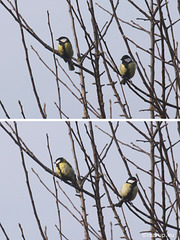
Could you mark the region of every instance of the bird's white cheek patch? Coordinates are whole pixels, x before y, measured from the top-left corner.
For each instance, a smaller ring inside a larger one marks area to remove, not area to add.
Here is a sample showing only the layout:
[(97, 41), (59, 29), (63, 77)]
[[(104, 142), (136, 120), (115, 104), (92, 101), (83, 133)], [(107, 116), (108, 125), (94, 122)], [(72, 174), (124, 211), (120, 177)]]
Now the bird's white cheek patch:
[(65, 41), (68, 39), (64, 38), (60, 40), (63, 42), (67, 42)]
[(128, 57), (125, 61), (125, 62), (130, 63), (131, 61), (130, 57), (129, 59)]
[(133, 180), (128, 180), (128, 183), (132, 184), (136, 181)]

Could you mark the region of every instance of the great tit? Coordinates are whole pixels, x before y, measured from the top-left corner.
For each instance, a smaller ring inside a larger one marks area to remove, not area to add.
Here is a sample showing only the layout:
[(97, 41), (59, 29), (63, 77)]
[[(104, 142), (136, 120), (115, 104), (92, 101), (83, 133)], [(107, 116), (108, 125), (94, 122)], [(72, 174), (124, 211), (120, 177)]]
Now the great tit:
[(65, 38), (64, 36), (57, 39), (58, 43), (59, 41), (58, 47), (58, 51), (60, 55), (64, 60), (66, 62), (68, 62), (69, 70), (72, 71), (75, 69), (73, 64), (72, 59), (71, 61), (74, 51), (73, 53), (73, 49), (70, 41), (66, 36)]
[(122, 187), (120, 191), (121, 201), (114, 206), (116, 206), (121, 207), (123, 203), (124, 202), (128, 202), (134, 200), (137, 194), (138, 190), (137, 183), (137, 179), (134, 177), (130, 177)]
[[(74, 170), (70, 164), (62, 157), (58, 158), (55, 162), (56, 166), (56, 171), (59, 176), (62, 180), (66, 180), (67, 182), (67, 180), (71, 181), (74, 185), (75, 186), (79, 187), (77, 183), (76, 175), (75, 174)], [(80, 192), (77, 190), (76, 188), (76, 192)]]
[(126, 82), (134, 76), (136, 68), (136, 63), (132, 61), (132, 60), (128, 55), (124, 55), (121, 59), (122, 60), (122, 64), (120, 66), (120, 74), (122, 77), (122, 81), (120, 83), (124, 85), (125, 85)]

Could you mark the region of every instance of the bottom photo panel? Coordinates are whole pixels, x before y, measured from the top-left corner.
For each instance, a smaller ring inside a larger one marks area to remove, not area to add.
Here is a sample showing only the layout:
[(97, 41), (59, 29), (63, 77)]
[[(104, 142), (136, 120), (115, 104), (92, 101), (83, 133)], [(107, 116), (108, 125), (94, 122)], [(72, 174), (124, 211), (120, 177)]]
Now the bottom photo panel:
[(101, 239), (105, 240), (128, 239), (180, 239), (180, 143), (180, 122), (176, 121), (16, 121), (0, 121), (1, 158), (0, 179), (1, 198), (0, 211), (0, 239), (22, 239), (26, 240), (33, 239), (62, 239), (77, 240)]

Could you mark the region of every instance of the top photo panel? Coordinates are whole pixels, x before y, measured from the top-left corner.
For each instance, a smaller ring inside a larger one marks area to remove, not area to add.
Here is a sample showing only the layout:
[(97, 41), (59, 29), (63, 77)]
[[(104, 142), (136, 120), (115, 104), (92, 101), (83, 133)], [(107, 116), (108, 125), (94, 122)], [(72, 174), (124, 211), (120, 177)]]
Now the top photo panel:
[(180, 52), (179, 48), (180, 30), (180, 0), (173, 1), (161, 0), (142, 1), (136, 0), (111, 0), (63, 1), (59, 0), (49, 1), (40, 0), (24, 1), (17, 1), (1, 0), (0, 5), (1, 51), (0, 58), (1, 79), (0, 96), (0, 119), (127, 119), (175, 119), (180, 118)]

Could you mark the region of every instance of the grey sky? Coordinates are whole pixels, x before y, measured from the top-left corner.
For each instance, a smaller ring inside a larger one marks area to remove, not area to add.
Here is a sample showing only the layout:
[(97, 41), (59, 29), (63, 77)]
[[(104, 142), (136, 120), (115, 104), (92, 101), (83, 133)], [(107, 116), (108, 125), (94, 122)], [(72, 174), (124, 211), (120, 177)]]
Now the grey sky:
[[(23, 171), (19, 149), (12, 141), (8, 135), (0, 128), (1, 155), (2, 163), (0, 174), (1, 194), (1, 203), (0, 207), (1, 217), (1, 221), (8, 234), (11, 239), (20, 239), (20, 231), (17, 223), (21, 223), (27, 239), (40, 239), (38, 228), (35, 221), (25, 181), (25, 176)], [(18, 130), (20, 136), (28, 147), (41, 162), (50, 168), (50, 160), (46, 140), (46, 133), (49, 136), (52, 155), (54, 160), (58, 157), (63, 156), (74, 166), (71, 143), (69, 138), (67, 125), (63, 122), (18, 122)], [(42, 225), (48, 227), (47, 231), (49, 239), (58, 238), (58, 233), (53, 225), (58, 224), (55, 200), (40, 183), (34, 173), (32, 173), (31, 168), (35, 170), (48, 187), (54, 192), (52, 180), (52, 176), (46, 172), (36, 163), (29, 157), (25, 153), (25, 159), (35, 202)], [(124, 143), (133, 147), (132, 143), (149, 153), (149, 144), (144, 142), (140, 142), (136, 141), (145, 139), (126, 122), (120, 122), (120, 126), (117, 133), (118, 139), (122, 142), (120, 146), (125, 157), (147, 171), (150, 169), (150, 160), (147, 155), (132, 149), (123, 144)], [(121, 158), (114, 143), (104, 160), (104, 163), (114, 183), (118, 190), (128, 177)], [(62, 232), (70, 239), (74, 239), (73, 236), (76, 235), (77, 239), (82, 239), (83, 233), (83, 229), (67, 212), (64, 208), (60, 206), (62, 221)], [(110, 128), (108, 122), (93, 122), (93, 125), (97, 148), (100, 153), (106, 144), (110, 142), (110, 138), (96, 128), (96, 125), (111, 134)], [(130, 212), (126, 206), (123, 207), (131, 229), (132, 235), (137, 237), (134, 239), (140, 239), (139, 231), (148, 230), (150, 226), (141, 224), (134, 225), (134, 222), (139, 222), (138, 218)], [(108, 237), (110, 233), (110, 220), (113, 224), (114, 236), (117, 239), (122, 234), (118, 226), (114, 226), (116, 222), (110, 209), (107, 208), (103, 209)], [(97, 215), (94, 206), (94, 202), (90, 196), (85, 195), (87, 210), (89, 214), (88, 219), (90, 223), (97, 231)], [(137, 169), (132, 164), (128, 164), (133, 175), (137, 174), (146, 191), (149, 197), (150, 176)], [(80, 212), (80, 200), (75, 194), (75, 190), (61, 181), (58, 181)], [(90, 142), (84, 127), (84, 122), (79, 122), (80, 132), (87, 152), (93, 160), (93, 155)], [(84, 176), (88, 171), (87, 167), (84, 160), (84, 156), (75, 140), (75, 145), (81, 176)], [(170, 136), (173, 144), (180, 139), (177, 130), (177, 122), (168, 122)], [(79, 217), (78, 213), (75, 211), (60, 191), (59, 193), (59, 199), (72, 210), (75, 215)], [(147, 134), (146, 128), (144, 122), (134, 122), (133, 124), (146, 134)], [(174, 147), (174, 159), (177, 164), (179, 161), (179, 144)], [(143, 205), (138, 195), (134, 202), (135, 206), (143, 210)], [(156, 182), (156, 195), (157, 199), (161, 199), (161, 192), (158, 191), (158, 184), (161, 190), (161, 186)], [(108, 206), (108, 202), (106, 196), (102, 198), (102, 206)], [(85, 184), (84, 188), (92, 193), (92, 190), (89, 184)], [(112, 198), (115, 204), (117, 201), (115, 194), (110, 191)], [(167, 187), (168, 191), (173, 198), (174, 194), (171, 187)], [(166, 139), (166, 146), (169, 146), (165, 132), (164, 139)], [(161, 211), (157, 208), (157, 212), (161, 219)], [(103, 187), (101, 187), (101, 194), (105, 193)], [(72, 126), (75, 131), (75, 125), (72, 121)], [(2, 234), (0, 232), (0, 238), (3, 239)], [(167, 172), (166, 178), (170, 179)], [(121, 215), (121, 209), (117, 211)], [(175, 221), (171, 218), (171, 224)], [(174, 231), (169, 230), (169, 232), (174, 233)], [(4, 127), (7, 124), (3, 123)]]
[[(0, 9), (0, 14), (2, 21), (0, 21), (0, 27), (3, 34), (1, 34), (0, 57), (1, 81), (0, 98), (11, 118), (22, 118), (18, 100), (22, 103), (26, 118), (41, 118), (33, 92), (22, 43), (19, 25), (13, 19), (9, 13), (1, 6)], [(63, 35), (68, 37), (72, 42), (73, 47), (75, 47), (70, 18), (66, 1), (33, 1), (29, 2), (18, 1), (19, 11), (22, 15), (29, 25), (42, 40), (51, 46), (51, 40), (47, 20), (47, 10), (49, 11), (54, 40)], [(25, 38), (27, 46), (34, 79), (42, 105), (46, 104), (47, 118), (60, 118), (54, 102), (58, 102), (56, 82), (55, 78), (52, 74), (40, 61), (35, 53), (31, 48), (31, 44), (46, 63), (54, 70), (54, 65), (52, 53), (39, 44), (29, 33), (25, 32)], [(119, 67), (121, 58), (127, 51), (123, 40), (117, 28), (114, 20), (106, 35), (105, 40), (117, 66)], [(62, 109), (69, 118), (83, 118), (83, 113), (82, 106), (74, 96), (60, 83), (61, 93)], [(149, 108), (149, 104), (146, 103), (137, 96), (125, 85), (124, 90), (131, 112), (132, 118), (149, 118), (149, 112), (140, 110)], [(130, 23), (132, 20), (141, 26), (149, 29), (149, 23), (146, 21), (138, 21), (137, 18), (143, 17), (140, 13), (126, 1), (122, 0), (117, 12), (122, 19)], [(118, 104), (114, 104), (115, 100), (113, 91), (108, 85), (107, 76), (104, 74), (101, 79), (103, 85), (104, 83), (103, 93), (107, 118), (109, 117), (109, 100), (112, 100), (113, 118), (119, 118), (122, 112)], [(146, 49), (150, 48), (150, 39), (149, 35), (130, 27), (126, 23), (121, 23), (126, 35), (139, 45)], [(87, 89), (87, 97), (89, 102), (96, 108), (98, 108), (97, 101), (97, 96), (93, 78), (89, 75), (85, 74), (85, 81)], [(139, 56), (148, 74), (149, 72), (150, 56), (130, 43), (130, 45), (137, 62), (136, 52)], [(104, 26), (105, 22), (110, 20), (110, 15), (95, 5), (95, 11), (100, 28)], [(89, 32), (93, 33), (90, 16), (87, 7), (86, 2), (81, 3), (82, 13)], [(84, 33), (76, 23), (81, 53), (87, 52), (88, 47), (84, 37)], [(80, 97), (78, 91), (73, 87), (68, 78), (59, 67), (59, 78), (72, 89), (72, 91)], [(175, 2), (169, 4), (172, 16), (172, 21), (178, 20), (179, 16)], [(80, 88), (80, 83), (78, 74), (68, 71), (69, 76), (77, 87)], [(137, 71), (132, 81), (140, 88), (145, 89), (140, 79), (138, 72)], [(161, 63), (156, 62), (157, 66), (156, 75), (156, 79), (161, 78), (161, 67)], [(110, 5), (108, 1), (98, 1), (96, 2), (111, 11)], [(180, 36), (178, 23), (174, 28), (176, 41)], [(58, 58), (64, 69), (67, 70), (67, 64), (60, 58)], [(123, 94), (120, 85), (116, 86), (122, 100)], [(85, 67), (92, 69), (90, 61), (85, 60)], [(169, 110), (170, 118), (174, 118), (175, 114), (174, 110)], [(112, 78), (117, 82), (117, 76), (111, 69)], [(0, 118), (6, 117), (1, 107), (0, 109)], [(169, 103), (175, 104), (174, 99), (170, 94)], [(156, 88), (158, 96), (162, 94), (157, 84)], [(140, 5), (147, 11), (145, 4), (142, 0)], [(101, 62), (99, 70), (104, 71), (104, 68)], [(170, 68), (170, 75), (174, 76), (173, 69)], [(167, 61), (169, 61), (169, 55), (166, 55)], [(74, 57), (76, 57), (76, 52), (74, 48)], [(90, 114), (92, 118), (97, 118), (92, 114)], [(57, 41), (54, 46), (57, 48)]]
[[(74, 166), (72, 148), (69, 138), (67, 124), (63, 121), (32, 121), (41, 118), (34, 95), (27, 67), (19, 26), (0, 3), (0, 27), (1, 31), (0, 58), (0, 98), (11, 118), (16, 119), (22, 119), (21, 111), (17, 101), (21, 100), (26, 117), (31, 121), (17, 122), (19, 134), (28, 146), (41, 162), (50, 168), (50, 160), (47, 148), (46, 133), (49, 137), (51, 151), (54, 159), (63, 156)], [(0, 179), (1, 198), (0, 211), (0, 220), (10, 239), (20, 239), (21, 235), (18, 223), (22, 224), (26, 239), (41, 239), (33, 212), (25, 181), (25, 176), (22, 165), (19, 149), (5, 132), (0, 127), (0, 144), (1, 158)], [(34, 1), (26, 1), (18, 0), (19, 11), (30, 26), (44, 41), (51, 46), (51, 40), (47, 20), (47, 10), (49, 11), (55, 46), (57, 49), (57, 43), (55, 39), (61, 36), (67, 36), (75, 47), (70, 18), (66, 1), (58, 0), (49, 1), (45, 0)], [(59, 114), (54, 102), (58, 102), (56, 80), (52, 73), (44, 67), (31, 47), (31, 45), (35, 48), (46, 63), (55, 71), (52, 53), (39, 44), (34, 38), (24, 31), (27, 46), (36, 87), (42, 104), (46, 104), (48, 119), (59, 119)], [(48, 187), (54, 192), (52, 176), (46, 172), (26, 154), (25, 159), (35, 202), (41, 222), (43, 227), (47, 226), (47, 233), (50, 240), (60, 238), (54, 224), (58, 224), (57, 212), (55, 200), (41, 184), (31, 169), (32, 168), (36, 171)], [(148, 156), (123, 144), (128, 144), (132, 147), (132, 143), (149, 152), (149, 144), (138, 140), (145, 140), (126, 122), (120, 122), (118, 133), (118, 140), (123, 141), (120, 145), (125, 157), (147, 171), (150, 169), (150, 161)], [(113, 143), (104, 161), (118, 191), (128, 176), (117, 149)], [(122, 56), (128, 53), (123, 40), (117, 29), (117, 26), (114, 21), (105, 38), (109, 49), (118, 67)], [(61, 91), (62, 109), (69, 118), (82, 119), (83, 115), (82, 104), (60, 83)], [(68, 212), (60, 205), (62, 221), (62, 231), (70, 239), (83, 239), (84, 229)], [(149, 112), (140, 110), (149, 108), (149, 104), (143, 103), (126, 85), (124, 89), (133, 118), (143, 119), (149, 117)], [(121, 0), (118, 14), (123, 20), (128, 22), (132, 20), (144, 27), (149, 27), (148, 21), (138, 21), (137, 18), (143, 17), (125, 0)], [(113, 118), (119, 118), (122, 113), (120, 107), (116, 104), (113, 91), (107, 84), (107, 76), (103, 75), (102, 79), (104, 99), (108, 119), (109, 115), (109, 99), (113, 104)], [(93, 124), (98, 151), (101, 152), (106, 144), (110, 142), (110, 138), (97, 129), (96, 125), (111, 134), (108, 122), (94, 121)], [(120, 228), (114, 225), (116, 222), (111, 210), (107, 208), (108, 202), (106, 196), (102, 198), (103, 210), (108, 238), (110, 235), (110, 220), (113, 224), (114, 239), (118, 239), (122, 234)], [(147, 50), (150, 45), (150, 36), (137, 31), (122, 23), (125, 34)], [(124, 206), (125, 214), (131, 227), (132, 235), (139, 239), (143, 236), (138, 232), (148, 230), (150, 225), (136, 224), (141, 222)], [(88, 99), (92, 105), (98, 108), (96, 90), (93, 77), (85, 74), (85, 80), (88, 91)], [(96, 210), (93, 206), (94, 202), (90, 197), (85, 196), (89, 222), (98, 232), (97, 215)], [(131, 173), (138, 175), (149, 197), (150, 177), (130, 164)], [(79, 197), (75, 196), (75, 190), (59, 180), (60, 185), (73, 202), (80, 212), (81, 211)], [(93, 160), (92, 148), (84, 127), (89, 122), (78, 122), (86, 149)], [(149, 74), (150, 56), (131, 44), (131, 48), (135, 57), (137, 52)], [(96, 5), (95, 10), (99, 26), (103, 27), (106, 21), (110, 21), (110, 16)], [(76, 148), (81, 176), (85, 175), (88, 171), (84, 159), (84, 155), (76, 143)], [(88, 31), (93, 32), (89, 13), (87, 9), (86, 1), (80, 1)], [(169, 122), (168, 125), (172, 142), (174, 143), (179, 140), (176, 122)], [(85, 53), (88, 49), (83, 32), (77, 24), (81, 53)], [(59, 78), (65, 83), (79, 96), (77, 90), (73, 87), (68, 78), (60, 68), (58, 68)], [(173, 22), (179, 18), (179, 14), (177, 10), (176, 1), (170, 1), (169, 5)], [(79, 215), (73, 208), (60, 190), (59, 198), (79, 219)], [(75, 85), (80, 88), (79, 76), (74, 72), (67, 72)], [(179, 165), (179, 143), (174, 148), (174, 161)], [(144, 85), (140, 80), (137, 71), (133, 80), (140, 88), (144, 89)], [(97, 0), (96, 2), (111, 11), (109, 1)], [(148, 133), (143, 121), (134, 122), (143, 132)], [(174, 27), (176, 40), (180, 39), (179, 23)], [(144, 209), (139, 196), (133, 202), (140, 209)], [(0, 121), (6, 126), (4, 120), (6, 116), (0, 106)], [(157, 63), (156, 74), (157, 79), (161, 76), (160, 63)], [(62, 59), (57, 58), (64, 69), (68, 70), (67, 64)], [(161, 198), (161, 194), (158, 190), (161, 186), (157, 183), (157, 197)], [(86, 60), (85, 67), (92, 69), (90, 62)], [(85, 184), (85, 188), (92, 193), (91, 185)], [(111, 191), (111, 196), (114, 202), (117, 202), (117, 198)], [(171, 118), (175, 118), (175, 110), (170, 111)], [(6, 239), (0, 230), (0, 240)], [(135, 1), (141, 4), (145, 8), (145, 1)], [(170, 95), (169, 101), (174, 104), (174, 98)], [(122, 98), (122, 91), (119, 85), (117, 88)], [(174, 196), (171, 186), (166, 188)], [(117, 80), (116, 74), (111, 72), (113, 79)], [(157, 211), (161, 219), (161, 211), (157, 206)], [(161, 91), (157, 88), (158, 96), (161, 97)], [(120, 208), (117, 213), (122, 217), (122, 212)], [(105, 71), (101, 61), (100, 70)], [(101, 195), (105, 192), (101, 184)], [(74, 58), (78, 57), (74, 48)], [(174, 218), (169, 221), (174, 225)], [(174, 77), (174, 73), (170, 68), (170, 72)], [(71, 122), (74, 129), (75, 123)], [(174, 230), (168, 232), (174, 234)], [(13, 122), (9, 122), (13, 127)], [(93, 113), (91, 117), (95, 118)]]

